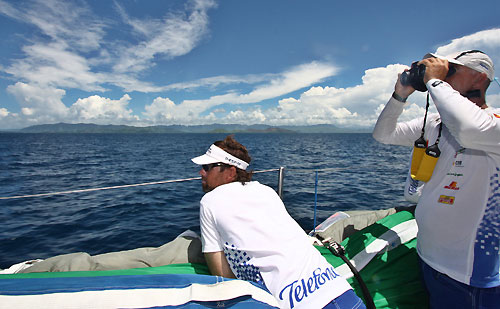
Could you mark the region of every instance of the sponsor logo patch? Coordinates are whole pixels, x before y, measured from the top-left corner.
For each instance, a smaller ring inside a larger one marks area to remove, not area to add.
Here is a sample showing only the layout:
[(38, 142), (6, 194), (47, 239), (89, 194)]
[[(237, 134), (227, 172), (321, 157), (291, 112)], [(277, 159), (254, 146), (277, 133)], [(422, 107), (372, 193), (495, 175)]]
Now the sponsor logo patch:
[(441, 195), (438, 200), (438, 203), (441, 203), (449, 205), (453, 205), (455, 198), (456, 197), (452, 196)]
[(459, 190), (459, 186), (458, 188), (457, 183), (456, 181), (452, 181), (450, 184), (444, 187), (446, 189), (455, 190)]

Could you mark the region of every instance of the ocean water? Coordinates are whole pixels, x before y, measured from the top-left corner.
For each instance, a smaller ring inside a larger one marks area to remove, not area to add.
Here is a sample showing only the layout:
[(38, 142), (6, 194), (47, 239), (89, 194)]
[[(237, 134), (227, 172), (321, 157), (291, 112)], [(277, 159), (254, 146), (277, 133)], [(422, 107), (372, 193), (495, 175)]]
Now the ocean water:
[[(183, 182), (39, 197), (0, 200), (0, 269), (22, 261), (75, 252), (87, 252), (92, 255), (141, 247), (157, 247), (171, 240), (187, 229), (199, 232), (198, 213), (199, 201), (203, 195), (200, 180)], [(141, 183), (197, 177), (199, 168), (189, 160), (205, 152), (213, 141), (223, 139), (226, 134), (30, 134), (0, 133), (0, 197), (6, 197)], [(314, 228), (315, 185), (317, 176), (317, 224), (336, 211), (377, 209), (408, 205), (403, 196), (403, 186), (408, 166), (410, 148), (378, 144), (369, 134), (236, 134), (235, 138), (247, 147), (253, 159), (250, 168), (256, 171), (285, 167), (283, 199), (290, 214), (306, 231)], [(278, 172), (256, 173), (253, 179), (277, 189)]]

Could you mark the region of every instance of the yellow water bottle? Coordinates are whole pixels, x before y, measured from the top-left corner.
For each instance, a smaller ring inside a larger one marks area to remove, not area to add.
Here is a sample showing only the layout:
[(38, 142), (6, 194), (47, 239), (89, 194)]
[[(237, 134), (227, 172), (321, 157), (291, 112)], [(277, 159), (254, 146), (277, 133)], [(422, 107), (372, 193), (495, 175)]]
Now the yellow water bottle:
[(441, 152), (437, 144), (427, 147), (423, 156), (417, 173), (413, 179), (426, 182), (431, 179), (432, 174)]
[(418, 171), (421, 164), (422, 158), (425, 152), (427, 143), (422, 135), (420, 138), (415, 141), (414, 146), (411, 165), (411, 176), (414, 180), (416, 176)]

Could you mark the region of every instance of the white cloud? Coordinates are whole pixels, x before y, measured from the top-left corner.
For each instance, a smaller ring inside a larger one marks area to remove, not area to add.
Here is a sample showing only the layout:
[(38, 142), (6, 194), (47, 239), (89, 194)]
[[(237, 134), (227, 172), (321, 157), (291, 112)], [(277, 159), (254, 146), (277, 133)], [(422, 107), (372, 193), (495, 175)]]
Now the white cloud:
[(173, 58), (190, 52), (208, 32), (208, 10), (216, 6), (214, 0), (191, 0), (186, 5), (186, 11), (168, 14), (161, 20), (129, 18), (124, 10), (117, 5), (125, 22), (138, 34), (134, 45), (104, 38), (111, 23), (97, 16), (86, 6), (85, 2), (73, 2), (58, 0), (41, 0), (23, 1), (21, 5), (15, 7), (6, 2), (0, 0), (0, 13), (32, 26), (37, 30), (22, 49), (24, 53), (23, 57), (16, 59), (1, 69), (16, 79), (31, 84), (102, 92), (107, 90), (106, 85), (115, 85), (127, 91), (157, 92), (165, 89), (140, 80), (135, 75), (154, 66), (158, 57)]
[(245, 124), (252, 123), (264, 123), (267, 119), (266, 120), (266, 115), (259, 109), (256, 110), (248, 112), (240, 112), (242, 111), (231, 112), (228, 116), (228, 123), (241, 123)]
[(113, 100), (108, 98), (104, 98), (96, 95), (83, 99), (79, 99), (70, 107), (69, 111), (72, 122), (79, 122), (103, 124), (125, 124), (138, 121), (138, 117), (132, 115), (132, 110), (127, 108), (131, 98), (127, 93), (123, 97), (118, 100)]
[(174, 102), (167, 98), (157, 97), (151, 105), (145, 105), (145, 112), (143, 113), (144, 117), (154, 124), (160, 124), (171, 121), (175, 121), (176, 106)]
[(170, 84), (161, 88), (161, 91), (178, 90), (187, 90), (205, 87), (208, 88), (214, 89), (219, 86), (224, 85), (251, 84), (255, 84), (268, 82), (279, 75), (276, 74), (250, 74), (248, 75), (240, 76), (228, 75), (209, 77), (193, 81), (178, 83)]
[(4, 1), (0, 1), (0, 13), (4, 14), (19, 21), (35, 26), (44, 35), (59, 43), (63, 42), (72, 48), (85, 51), (94, 50), (100, 47), (100, 42), (104, 34), (104, 29), (105, 25), (99, 19), (95, 18), (84, 2), (74, 3), (68, 1), (50, 0), (19, 1), (15, 7)]
[(375, 113), (378, 106), (386, 103), (393, 89), (396, 75), (406, 67), (399, 65), (390, 65), (385, 68), (368, 69), (362, 79), (363, 83), (354, 87), (346, 88), (324, 87), (313, 87), (301, 94), (298, 99), (292, 98), (288, 98), (280, 100), (277, 108), (271, 109), (265, 112), (266, 117), (268, 122), (276, 124), (287, 124), (291, 125), (306, 124), (322, 124), (327, 123), (350, 127), (368, 127), (374, 124), (376, 117)]
[(338, 73), (339, 69), (333, 65), (328, 63), (314, 62), (300, 65), (285, 72), (280, 76), (270, 81), (270, 83), (266, 85), (258, 87), (253, 91), (247, 94), (239, 96), (237, 103), (252, 103), (281, 96), (289, 93), (315, 84)]
[[(256, 86), (254, 90), (244, 94), (230, 93), (214, 96), (205, 100), (186, 100), (177, 105), (169, 99), (159, 97), (150, 105), (145, 106), (146, 112), (142, 114), (151, 122), (157, 124), (161, 123), (168, 124), (196, 124), (219, 120), (220, 122), (242, 121), (246, 123), (250, 120), (245, 118), (241, 115), (242, 111), (238, 109), (238, 105), (261, 102), (262, 100), (273, 99), (301, 89), (306, 88), (331, 76), (338, 72), (338, 68), (328, 63), (312, 62), (294, 67), (280, 74), (265, 74), (261, 76), (253, 75), (240, 78), (235, 78), (222, 77), (223, 81), (231, 80), (241, 82), (247, 81), (248, 82), (267, 81)], [(217, 118), (215, 112), (207, 113), (210, 109), (215, 108), (220, 111), (217, 107), (224, 104), (236, 104), (235, 110), (229, 112), (224, 119)], [(252, 121), (263, 122), (267, 120), (262, 112), (252, 112)], [(214, 78), (209, 80), (215, 83), (219, 83)], [(204, 83), (196, 81), (193, 83), (199, 85)], [(247, 118), (250, 114), (246, 113)]]
[(13, 7), (4, 2), (0, 2), (1, 13), (32, 26), (39, 31), (33, 31), (33, 37), (29, 39), (29, 44), (22, 47), (23, 57), (14, 60), (2, 69), (16, 79), (37, 87), (77, 88), (87, 91), (102, 91), (106, 90), (101, 85), (105, 79), (104, 75), (93, 72), (89, 62), (88, 52), (102, 48), (102, 43), (105, 25), (93, 15), (83, 2), (78, 4), (73, 2), (53, 0), (22, 1), (19, 6)]
[(214, 112), (203, 115), (201, 114), (206, 110), (201, 107), (196, 107), (192, 104), (176, 104), (168, 98), (157, 97), (151, 104), (145, 106), (145, 112), (143, 112), (144, 122), (151, 124), (183, 124), (192, 125), (209, 123), (218, 120)]
[(15, 96), (20, 103), (22, 101), (21, 114), (11, 113), (5, 108), (0, 108), (0, 120), (2, 120), (0, 128), (20, 128), (38, 124), (62, 122), (73, 123), (119, 124), (125, 124), (140, 125), (140, 119), (132, 114), (132, 110), (128, 108), (131, 97), (127, 94), (123, 95), (120, 99), (116, 100), (102, 97), (96, 95), (77, 100), (73, 105), (68, 108), (62, 103), (60, 99), (64, 94), (64, 90), (52, 88), (41, 89), (37, 89), (32, 86), (18, 82), (15, 86), (9, 86), (8, 91)]
[(64, 90), (51, 87), (39, 87), (20, 82), (18, 82), (14, 85), (7, 86), (7, 91), (14, 96), (21, 107), (24, 115), (29, 116), (35, 115), (51, 121), (64, 120), (68, 113), (68, 109), (60, 99), (66, 94)]
[(65, 94), (64, 90), (51, 87), (45, 87), (35, 86), (20, 82), (7, 87), (7, 92), (14, 96), (20, 107), (20, 113), (11, 113), (5, 108), (0, 108), (0, 115), (1, 123), (0, 128), (20, 128), (32, 125), (65, 121), (68, 116), (68, 108), (62, 103), (61, 99)]
[(21, 119), (17, 113), (13, 113), (9, 112), (6, 108), (0, 108), (0, 129), (18, 129), (24, 127), (28, 125), (23, 119)]
[(170, 58), (187, 54), (198, 44), (201, 39), (208, 31), (208, 10), (215, 7), (215, 2), (211, 0), (198, 0), (191, 1), (188, 7), (189, 15), (181, 14), (170, 14), (161, 20), (147, 19), (149, 20), (141, 20), (129, 17), (123, 9), (118, 6), (124, 21), (131, 26), (140, 37), (145, 39), (138, 44), (125, 48), (120, 57), (120, 59), (114, 66), (114, 71), (119, 72), (139, 72), (149, 68), (154, 65), (153, 60), (155, 56), (163, 56)]
[(103, 76), (92, 72), (85, 58), (67, 50), (63, 43), (51, 43), (47, 44), (36, 44), (24, 47), (23, 50), (27, 57), (23, 59), (16, 60), (12, 65), (6, 68), (6, 72), (20, 79), (25, 80), (32, 84), (57, 87), (81, 89), (87, 91), (104, 91), (105, 89), (99, 85)]
[(265, 76), (272, 76), (271, 80), (262, 85), (258, 85), (254, 90), (246, 94), (230, 93), (214, 96), (205, 100), (186, 100), (181, 103), (182, 109), (189, 110), (194, 110), (200, 113), (215, 106), (228, 103), (235, 104), (243, 104), (260, 102), (264, 100), (276, 98), (312, 85), (334, 75), (338, 72), (338, 68), (329, 63), (312, 62), (294, 67), (280, 74), (270, 75)]
[(496, 28), (477, 32), (476, 33), (452, 40), (449, 44), (439, 47), (436, 51), (438, 54), (445, 55), (455, 52), (464, 50), (477, 49), (481, 50), (489, 54), (490, 50), (494, 54), (489, 56), (498, 56), (498, 52), (500, 48), (500, 28)]
[(5, 108), (0, 108), (0, 118), (3, 118), (8, 116), (9, 115), (9, 111)]
[(35, 109), (26, 107), (25, 107), (21, 109), (21, 113), (26, 116), (33, 116), (31, 115), (35, 114)]

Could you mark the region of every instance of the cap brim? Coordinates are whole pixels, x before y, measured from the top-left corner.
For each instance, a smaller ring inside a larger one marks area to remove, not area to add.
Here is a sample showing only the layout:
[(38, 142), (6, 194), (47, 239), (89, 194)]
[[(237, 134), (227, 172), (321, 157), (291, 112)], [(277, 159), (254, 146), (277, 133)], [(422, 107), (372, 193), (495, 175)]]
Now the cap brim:
[(195, 164), (202, 165), (221, 162), (217, 159), (204, 154), (204, 155), (199, 156), (191, 159)]
[(423, 59), (432, 58), (437, 58), (441, 59), (446, 60), (451, 63), (459, 65), (465, 65), (459, 61), (455, 59), (439, 55), (438, 55), (434, 53), (429, 53), (425, 55)]

